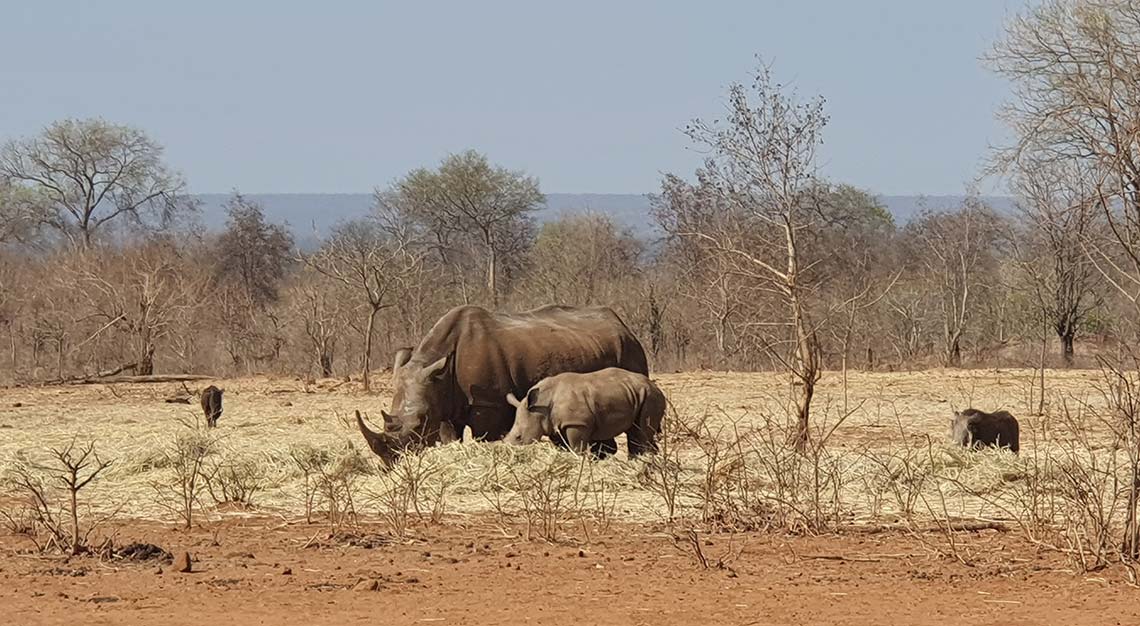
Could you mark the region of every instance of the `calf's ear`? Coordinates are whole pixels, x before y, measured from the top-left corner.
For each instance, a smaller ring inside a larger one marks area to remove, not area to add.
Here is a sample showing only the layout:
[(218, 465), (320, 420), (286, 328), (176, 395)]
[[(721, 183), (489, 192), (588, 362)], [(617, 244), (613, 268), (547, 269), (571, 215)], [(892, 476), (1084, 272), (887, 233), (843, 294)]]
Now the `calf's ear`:
[(522, 403), (516, 397), (513, 393), (508, 393), (506, 396), (506, 401), (512, 406), (518, 408)]
[(538, 404), (539, 389), (536, 387), (529, 390), (527, 396), (526, 401), (528, 406), (533, 407)]

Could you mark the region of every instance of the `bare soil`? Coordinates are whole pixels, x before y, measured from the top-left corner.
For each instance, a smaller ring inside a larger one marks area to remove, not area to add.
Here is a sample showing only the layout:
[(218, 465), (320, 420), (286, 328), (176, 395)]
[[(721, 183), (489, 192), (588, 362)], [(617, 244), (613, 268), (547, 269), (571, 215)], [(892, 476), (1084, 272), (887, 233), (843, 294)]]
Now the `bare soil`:
[(788, 537), (766, 534), (718, 535), (698, 538), (711, 568), (701, 569), (689, 544), (675, 542), (663, 528), (625, 526), (586, 544), (525, 542), (493, 525), (462, 519), (419, 531), (415, 538), (397, 542), (366, 526), (352, 534), (331, 539), (318, 527), (260, 518), (228, 521), (188, 533), (141, 521), (119, 527), (119, 544), (145, 540), (175, 552), (190, 551), (194, 571), (176, 574), (167, 563), (48, 557), (32, 554), (20, 537), (0, 537), (0, 605), (6, 624), (73, 624), (81, 614), (83, 624), (333, 624), (356, 623), (413, 624), (943, 624), (1069, 624), (1140, 624), (1140, 592), (1124, 583), (1122, 571), (1109, 571), (1102, 577), (1079, 577), (1063, 570), (1056, 558), (1024, 544), (1011, 534), (992, 531), (962, 534), (959, 549), (967, 564), (935, 548), (940, 538), (883, 533), (816, 537)]
[[(377, 416), (391, 395), (382, 376), (376, 394), (362, 394), (355, 383), (255, 378), (215, 382), (228, 390), (218, 433), (225, 453), (257, 458), (269, 470), (254, 511), (209, 510), (192, 532), (172, 529), (172, 512), (156, 505), (152, 482), (166, 476), (155, 455), (177, 429), (200, 415), (196, 406), (163, 402), (182, 393), (182, 385), (130, 385), (0, 389), (0, 473), (22, 455), (33, 457), (77, 437), (95, 442), (117, 465), (82, 496), (92, 509), (115, 509), (117, 515), (97, 536), (112, 533), (118, 546), (142, 541), (194, 557), (192, 573), (176, 573), (166, 561), (133, 562), (89, 556), (66, 558), (36, 553), (27, 538), (0, 533), (0, 624), (345, 624), (909, 624), (1140, 624), (1140, 591), (1128, 583), (1128, 570), (1117, 565), (1091, 575), (1074, 573), (1064, 555), (1027, 544), (1018, 532), (956, 532), (952, 543), (940, 533), (854, 532), (812, 538), (769, 533), (699, 535), (698, 542), (709, 566), (702, 567), (691, 543), (662, 527), (654, 496), (637, 487), (635, 465), (598, 464), (622, 483), (611, 529), (585, 537), (570, 527), (559, 544), (527, 540), (487, 512), (486, 501), (464, 483), (450, 497), (445, 524), (415, 527), (412, 539), (393, 541), (385, 525), (367, 523), (348, 534), (330, 538), (325, 525), (299, 522), (298, 475), (288, 467), (288, 447), (300, 443), (332, 447), (360, 441), (349, 416), (355, 408)], [(1030, 415), (1033, 372), (1026, 370), (934, 371), (907, 373), (853, 373), (845, 390), (837, 373), (826, 375), (817, 397), (818, 420), (851, 413), (835, 436), (835, 445), (848, 450), (898, 446), (888, 435), (941, 438), (954, 408), (1009, 409), (1030, 426), (1041, 419)], [(788, 382), (777, 375), (692, 372), (658, 377), (681, 419), (749, 424), (765, 414), (780, 413)], [(1096, 372), (1049, 372), (1050, 404), (1076, 399), (1096, 406), (1100, 381)], [(1022, 441), (1023, 457), (1033, 453), (1034, 441)], [(475, 454), (456, 447), (456, 463)], [(369, 475), (362, 483), (367, 488), (381, 479)], [(1091, 435), (1104, 437), (1090, 421)], [(377, 513), (368, 503), (364, 517)]]

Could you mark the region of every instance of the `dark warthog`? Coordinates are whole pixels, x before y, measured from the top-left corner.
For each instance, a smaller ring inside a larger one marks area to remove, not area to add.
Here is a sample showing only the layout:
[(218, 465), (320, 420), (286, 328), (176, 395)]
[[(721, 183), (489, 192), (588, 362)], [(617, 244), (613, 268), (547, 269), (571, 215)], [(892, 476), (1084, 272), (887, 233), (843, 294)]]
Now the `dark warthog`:
[(589, 373), (565, 373), (544, 379), (531, 388), (521, 401), (509, 393), (506, 401), (517, 408), (514, 425), (505, 438), (508, 443), (519, 445), (535, 442), (545, 435), (556, 441), (560, 439), (572, 450), (581, 453), (589, 449), (591, 442), (609, 440), (623, 433), (627, 434), (629, 456), (656, 451), (656, 436), (660, 429), (666, 407), (666, 397), (647, 376), (617, 368), (609, 368)]
[[(394, 390), (391, 414), (384, 413), (385, 432), (372, 432), (361, 419), (357, 422), (372, 451), (390, 461), (407, 446), (428, 445), (461, 437), (468, 426), (476, 439), (500, 440), (512, 427), (515, 411), (505, 400), (507, 393), (522, 395), (541, 379), (564, 372), (590, 372), (613, 366), (648, 375), (648, 365), (643, 347), (611, 308), (550, 306), (516, 314), (494, 313), (477, 306), (455, 307), (439, 320), (414, 350), (398, 352), (393, 368)], [(606, 452), (617, 450), (612, 439), (597, 447)]]
[(204, 389), (201, 393), (201, 405), (207, 421), (207, 426), (212, 428), (216, 426), (218, 420), (222, 414), (222, 398), (224, 390), (212, 385)]
[(1007, 447), (1015, 454), (1019, 452), (1019, 426), (1017, 420), (1008, 411), (999, 411), (992, 413), (986, 413), (969, 407), (960, 413), (956, 411), (951, 422), (950, 435), (953, 442), (966, 447)]

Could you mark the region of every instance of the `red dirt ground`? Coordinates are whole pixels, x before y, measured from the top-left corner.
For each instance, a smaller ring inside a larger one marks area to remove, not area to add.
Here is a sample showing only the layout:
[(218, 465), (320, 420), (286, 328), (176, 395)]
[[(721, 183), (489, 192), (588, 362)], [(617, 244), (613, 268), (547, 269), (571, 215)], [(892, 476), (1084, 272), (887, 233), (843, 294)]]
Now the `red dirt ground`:
[[(23, 537), (0, 536), (0, 623), (13, 624), (429, 624), (653, 624), (877, 624), (1066, 624), (1140, 624), (1140, 590), (1127, 585), (1121, 567), (1092, 576), (1071, 574), (1055, 555), (1040, 553), (1011, 535), (989, 531), (960, 534), (960, 554), (968, 555), (969, 566), (933, 549), (947, 544), (937, 535), (862, 534), (810, 538), (760, 534), (702, 536), (703, 553), (712, 561), (743, 548), (727, 569), (700, 569), (691, 549), (652, 527), (623, 527), (583, 545), (523, 541), (487, 524), (457, 523), (417, 531), (417, 538), (393, 543), (368, 526), (355, 536), (376, 540), (377, 546), (352, 545), (343, 538), (331, 542), (318, 527), (265, 518), (228, 521), (190, 534), (147, 523), (127, 523), (118, 529), (118, 545), (141, 540), (194, 555), (193, 573), (174, 573), (168, 564), (52, 558), (31, 553)], [(377, 590), (353, 590), (362, 581), (377, 581)]]

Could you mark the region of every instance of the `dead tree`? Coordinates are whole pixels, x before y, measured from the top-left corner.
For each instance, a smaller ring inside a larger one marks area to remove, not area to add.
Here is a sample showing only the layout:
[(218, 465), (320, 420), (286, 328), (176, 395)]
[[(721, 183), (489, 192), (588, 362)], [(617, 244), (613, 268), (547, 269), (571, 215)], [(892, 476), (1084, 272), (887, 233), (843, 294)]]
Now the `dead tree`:
[(801, 102), (772, 80), (768, 68), (760, 66), (751, 85), (733, 84), (729, 90), (724, 122), (707, 123), (697, 119), (686, 128), (687, 135), (710, 154), (697, 174), (696, 188), (672, 176), (664, 184), (665, 196), (696, 194), (692, 207), (697, 213), (668, 211), (669, 199), (661, 221), (672, 236), (694, 240), (733, 261), (734, 273), (753, 281), (758, 291), (777, 297), (784, 305), (787, 319), (779, 325), (788, 331), (782, 340), (790, 344), (790, 357), (782, 358), (796, 386), (794, 446), (806, 450), (810, 435), (810, 412), (816, 384), (820, 376), (820, 349), (816, 329), (810, 317), (812, 259), (806, 258), (805, 235), (819, 225), (821, 185), (817, 174), (816, 155), (827, 120), (822, 98)]
[(394, 306), (400, 283), (412, 277), (419, 264), (419, 258), (402, 234), (388, 231), (379, 220), (366, 218), (341, 225), (315, 254), (303, 258), (304, 262), (316, 272), (348, 288), (362, 300), (366, 316), (362, 365), (362, 381), (366, 391), (370, 389), (371, 356), (377, 317), (384, 310)]

